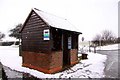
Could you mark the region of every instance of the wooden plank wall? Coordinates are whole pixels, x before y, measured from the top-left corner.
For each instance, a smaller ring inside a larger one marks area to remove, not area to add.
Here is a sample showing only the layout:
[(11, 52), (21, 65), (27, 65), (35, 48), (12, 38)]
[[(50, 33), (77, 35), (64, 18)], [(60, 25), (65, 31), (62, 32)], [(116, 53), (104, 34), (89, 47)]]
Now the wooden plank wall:
[(49, 29), (48, 25), (33, 11), (32, 11), (31, 15), (29, 17), (26, 22), (22, 32), (22, 51), (26, 51), (39, 52), (45, 52), (45, 53), (50, 51), (50, 46), (49, 48), (50, 42), (51, 41), (44, 41), (43, 38), (43, 30), (45, 29)]

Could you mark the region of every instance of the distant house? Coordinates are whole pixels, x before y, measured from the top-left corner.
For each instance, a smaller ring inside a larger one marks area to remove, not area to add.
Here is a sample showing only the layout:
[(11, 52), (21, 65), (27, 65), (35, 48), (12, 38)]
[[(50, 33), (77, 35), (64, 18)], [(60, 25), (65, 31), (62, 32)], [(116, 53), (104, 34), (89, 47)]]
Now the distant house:
[(45, 73), (53, 73), (57, 72), (61, 70), (67, 66), (70, 66), (75, 64), (78, 63), (78, 55), (77, 57), (78, 51), (78, 35), (82, 33), (77, 30), (74, 26), (70, 24), (67, 20), (56, 16), (42, 11), (37, 9), (32, 9), (23, 26), (21, 29), (20, 34), (21, 32), (21, 43), (22, 51), (21, 51), (23, 62), (22, 61), (22, 66), (38, 70), (39, 71), (41, 71)]

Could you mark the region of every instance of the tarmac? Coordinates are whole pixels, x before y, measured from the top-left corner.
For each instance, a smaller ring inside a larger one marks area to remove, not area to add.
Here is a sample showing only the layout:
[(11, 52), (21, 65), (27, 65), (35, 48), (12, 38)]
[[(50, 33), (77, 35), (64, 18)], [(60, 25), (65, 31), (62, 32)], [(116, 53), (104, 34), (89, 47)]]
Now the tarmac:
[(0, 80), (2, 79), (2, 65), (0, 61)]

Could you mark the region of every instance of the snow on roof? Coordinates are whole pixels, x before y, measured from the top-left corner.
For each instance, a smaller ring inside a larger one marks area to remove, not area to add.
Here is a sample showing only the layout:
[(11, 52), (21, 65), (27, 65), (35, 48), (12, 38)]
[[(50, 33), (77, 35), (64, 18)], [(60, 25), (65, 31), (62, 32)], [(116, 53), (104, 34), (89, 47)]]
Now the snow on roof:
[(81, 33), (80, 32), (74, 25), (73, 25), (65, 19), (62, 18), (54, 15), (52, 14), (47, 13), (43, 11), (39, 10), (35, 8), (36, 9), (33, 9), (45, 22), (52, 27), (63, 29), (73, 31)]

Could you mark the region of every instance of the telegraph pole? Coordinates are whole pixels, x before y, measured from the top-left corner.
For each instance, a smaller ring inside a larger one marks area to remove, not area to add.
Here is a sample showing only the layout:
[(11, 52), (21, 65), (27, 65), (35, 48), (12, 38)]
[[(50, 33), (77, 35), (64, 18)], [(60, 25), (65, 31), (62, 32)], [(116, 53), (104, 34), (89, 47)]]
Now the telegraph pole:
[(90, 47), (90, 40), (89, 43), (89, 52), (91, 52)]

